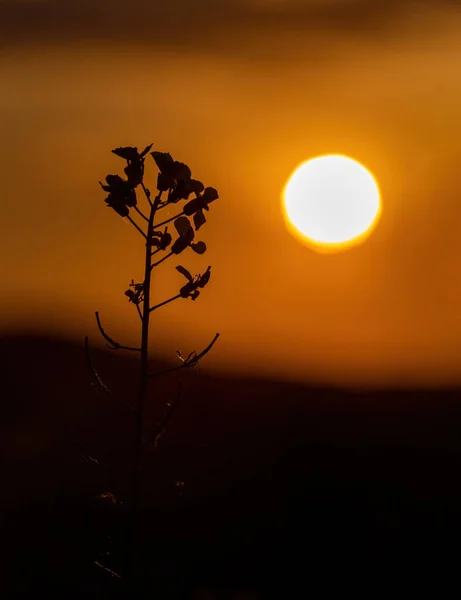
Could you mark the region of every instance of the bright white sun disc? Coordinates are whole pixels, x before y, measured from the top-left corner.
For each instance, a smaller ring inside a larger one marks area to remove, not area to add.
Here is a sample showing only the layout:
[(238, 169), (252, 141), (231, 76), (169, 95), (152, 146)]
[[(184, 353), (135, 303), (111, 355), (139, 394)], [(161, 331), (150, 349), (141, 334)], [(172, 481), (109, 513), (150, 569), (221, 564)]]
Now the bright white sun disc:
[(345, 245), (350, 246), (353, 241), (359, 242), (370, 232), (380, 213), (380, 195), (378, 187), (371, 173), (357, 161), (342, 155), (325, 155), (303, 162), (294, 172), (285, 187), (283, 196), (285, 213), (290, 225), (295, 228), (296, 232), (315, 245), (336, 247)]

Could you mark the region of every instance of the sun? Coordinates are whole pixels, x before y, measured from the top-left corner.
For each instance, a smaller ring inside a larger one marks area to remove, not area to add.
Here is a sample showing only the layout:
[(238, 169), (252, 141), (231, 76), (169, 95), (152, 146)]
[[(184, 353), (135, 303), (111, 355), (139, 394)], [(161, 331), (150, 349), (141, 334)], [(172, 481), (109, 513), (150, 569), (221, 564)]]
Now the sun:
[(289, 179), (283, 191), (283, 212), (290, 231), (308, 245), (321, 252), (333, 252), (349, 248), (363, 241), (370, 234), (377, 222), (381, 211), (380, 193), (376, 182), (370, 172), (361, 164), (355, 160), (343, 155), (325, 155), (308, 160), (297, 167)]

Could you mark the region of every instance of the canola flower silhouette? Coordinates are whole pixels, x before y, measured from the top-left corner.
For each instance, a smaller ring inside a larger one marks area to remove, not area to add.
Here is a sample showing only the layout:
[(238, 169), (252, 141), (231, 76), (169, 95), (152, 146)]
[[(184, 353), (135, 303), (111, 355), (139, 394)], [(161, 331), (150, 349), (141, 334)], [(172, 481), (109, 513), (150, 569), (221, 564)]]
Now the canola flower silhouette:
[[(100, 390), (114, 397), (134, 414), (135, 442), (133, 461), (130, 505), (135, 525), (140, 501), (142, 464), (145, 453), (155, 451), (178, 405), (182, 390), (182, 379), (179, 382), (176, 398), (167, 402), (163, 418), (149, 432), (145, 432), (144, 407), (149, 398), (149, 380), (164, 374), (195, 366), (211, 349), (220, 335), (217, 333), (207, 347), (200, 352), (192, 351), (185, 358), (176, 350), (180, 365), (152, 373), (148, 371), (149, 318), (152, 312), (177, 299), (190, 299), (195, 301), (210, 281), (211, 265), (202, 273), (194, 276), (182, 265), (176, 265), (176, 269), (187, 281), (180, 286), (177, 294), (155, 305), (151, 305), (151, 282), (154, 269), (171, 257), (180, 255), (189, 248), (197, 254), (202, 255), (208, 250), (205, 242), (195, 238), (196, 233), (207, 221), (205, 213), (210, 210), (210, 204), (218, 199), (218, 191), (212, 187), (205, 187), (202, 182), (192, 178), (191, 170), (187, 165), (176, 160), (167, 152), (151, 151), (152, 143), (139, 152), (136, 147), (118, 147), (111, 152), (126, 161), (125, 178), (117, 174), (106, 175), (105, 183), (99, 182), (103, 191), (107, 193), (105, 200), (106, 205), (131, 224), (142, 237), (145, 245), (144, 280), (136, 283), (133, 278), (125, 293), (129, 302), (135, 306), (141, 322), (141, 343), (138, 348), (120, 344), (104, 330), (98, 311), (95, 315), (98, 328), (108, 347), (114, 350), (134, 351), (140, 354), (140, 372), (136, 397), (133, 403), (117, 397), (101, 379), (93, 363), (90, 351), (88, 335), (85, 339), (86, 355), (94, 386)], [(144, 182), (145, 161), (149, 154), (158, 168), (157, 183), (157, 192), (154, 198)], [(182, 201), (186, 201), (181, 210), (175, 216), (156, 223), (156, 217), (164, 209)], [(109, 498), (111, 506), (121, 504), (111, 492), (105, 491), (96, 498), (99, 503), (106, 504)], [(138, 203), (138, 195), (141, 191), (147, 205), (146, 215)], [(85, 462), (99, 466), (99, 461), (88, 455)], [(169, 231), (168, 223), (172, 222), (176, 233), (174, 237)], [(141, 225), (132, 217), (136, 215), (142, 220)], [(132, 555), (135, 551), (136, 534), (134, 535)], [(95, 565), (103, 569), (104, 565), (95, 560)], [(113, 576), (120, 577), (117, 573), (113, 572)]]

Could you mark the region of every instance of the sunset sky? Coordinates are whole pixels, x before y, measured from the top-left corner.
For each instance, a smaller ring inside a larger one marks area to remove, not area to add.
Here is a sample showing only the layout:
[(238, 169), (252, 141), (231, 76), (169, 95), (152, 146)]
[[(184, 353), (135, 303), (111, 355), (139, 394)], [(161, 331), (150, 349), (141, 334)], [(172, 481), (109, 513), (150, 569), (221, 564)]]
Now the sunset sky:
[[(124, 161), (109, 152), (115, 147), (129, 145), (166, 151), (190, 166), (194, 177), (218, 189), (221, 198), (211, 205), (207, 223), (200, 231), (209, 248), (203, 257), (188, 251), (157, 268), (153, 286), (155, 302), (174, 296), (185, 281), (173, 268), (178, 263), (197, 273), (212, 265), (212, 280), (196, 302), (181, 299), (154, 313), (151, 346), (172, 359), (177, 348), (187, 353), (205, 347), (217, 331), (222, 336), (200, 368), (271, 374), (288, 378), (352, 384), (461, 385), (461, 37), (461, 4), (455, 1), (295, 0), (174, 0), (164, 3), (145, 0), (0, 0), (0, 36), (1, 232), (0, 330), (68, 335), (100, 342), (93, 314), (97, 309), (109, 334), (123, 344), (139, 340), (139, 318), (124, 294), (132, 278), (140, 280), (143, 273), (143, 242), (138, 233), (105, 205), (99, 182), (109, 173), (123, 174)], [(325, 153), (346, 154), (366, 165), (378, 180), (382, 195), (382, 216), (376, 228), (364, 244), (337, 254), (318, 254), (297, 241), (286, 228), (281, 211), (281, 191), (291, 173), (300, 162)], [(157, 171), (153, 160), (146, 160), (146, 181), (154, 190)]]

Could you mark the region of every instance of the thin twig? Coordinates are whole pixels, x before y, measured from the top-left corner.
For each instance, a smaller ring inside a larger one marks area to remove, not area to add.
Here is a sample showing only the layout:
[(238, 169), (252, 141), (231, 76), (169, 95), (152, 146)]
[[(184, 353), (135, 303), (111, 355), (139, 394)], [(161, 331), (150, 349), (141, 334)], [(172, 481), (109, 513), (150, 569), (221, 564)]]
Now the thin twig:
[(144, 192), (151, 208), (152, 208), (153, 205), (151, 200), (150, 197), (150, 191), (145, 187), (144, 182), (141, 182), (141, 185)]
[(150, 254), (152, 255), (150, 256), (154, 256), (157, 253), (162, 250), (162, 248), (158, 248)]
[(159, 210), (171, 204), (168, 200), (165, 201), (158, 204), (157, 210)]
[(112, 576), (118, 579), (121, 579), (121, 575), (120, 575), (115, 572), (111, 570), (107, 567), (103, 565), (97, 561), (94, 561), (94, 564), (100, 568), (107, 572)]
[(184, 212), (183, 210), (182, 212), (160, 223), (155, 225), (156, 229), (157, 228), (172, 221), (181, 216), (185, 213)]
[(147, 238), (147, 237), (145, 233), (142, 230), (128, 214), (126, 218), (127, 218), (132, 224), (141, 234), (146, 240)]
[(148, 217), (145, 216), (139, 208), (138, 208), (136, 204), (135, 207), (134, 207), (136, 211), (144, 220), (148, 222), (149, 221)]
[(149, 374), (148, 377), (155, 377), (164, 374), (172, 372), (177, 371), (184, 368), (189, 368), (195, 366), (201, 358), (203, 358), (211, 349), (217, 340), (220, 335), (218, 332), (210, 343), (202, 352), (198, 354), (194, 352), (190, 353), (186, 360), (184, 360), (182, 364), (178, 366), (167, 369)]
[(171, 252), (165, 256), (161, 259), (155, 263), (154, 262), (151, 266), (151, 269), (159, 265), (168, 258), (174, 254), (175, 253)]
[(121, 349), (133, 351), (141, 351), (141, 349), (132, 347), (124, 346), (115, 341), (107, 335), (102, 327), (100, 320), (98, 311), (95, 312), (98, 327), (102, 335), (109, 343), (108, 347), (116, 350)]
[(134, 426), (134, 449), (132, 473), (131, 498), (131, 504), (134, 528), (132, 543), (132, 554), (136, 555), (139, 541), (138, 536), (139, 532), (136, 526), (140, 500), (143, 445), (143, 411), (148, 392), (148, 380), (147, 376), (148, 362), (148, 347), (149, 331), (151, 272), (152, 234), (154, 227), (154, 219), (157, 207), (161, 200), (161, 190), (151, 204), (150, 199), (150, 194), (143, 184), (144, 190), (151, 206), (147, 228), (143, 288), (144, 295), (142, 311), (143, 316), (141, 336), (139, 384), (136, 402), (137, 411)]
[(163, 302), (156, 305), (155, 305), (149, 309), (149, 312), (151, 312), (161, 307), (162, 306), (167, 304), (181, 297), (181, 294), (179, 294)]
[(209, 352), (217, 340), (220, 335), (218, 332), (214, 337), (212, 341), (210, 343), (201, 353), (197, 354), (191, 358), (189, 358), (191, 355), (188, 358), (184, 363), (187, 367), (191, 367), (196, 365), (199, 360)]
[(139, 306), (139, 304), (136, 304), (137, 311), (141, 320), (142, 323), (143, 319), (143, 318), (141, 310)]
[(108, 388), (102, 381), (99, 375), (94, 367), (89, 346), (89, 339), (87, 335), (85, 338), (85, 347), (88, 365), (91, 373), (97, 384), (103, 391), (112, 397), (114, 397), (116, 400), (127, 408), (136, 413), (136, 409), (126, 402), (120, 398), (113, 395)]

